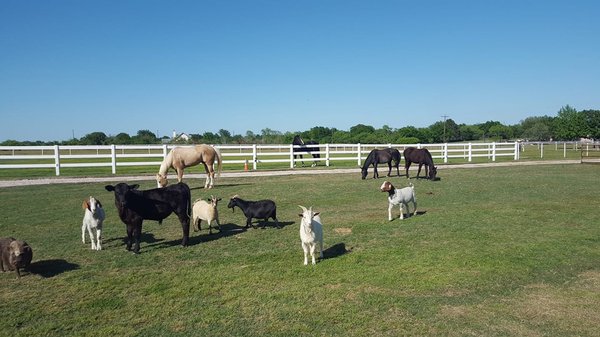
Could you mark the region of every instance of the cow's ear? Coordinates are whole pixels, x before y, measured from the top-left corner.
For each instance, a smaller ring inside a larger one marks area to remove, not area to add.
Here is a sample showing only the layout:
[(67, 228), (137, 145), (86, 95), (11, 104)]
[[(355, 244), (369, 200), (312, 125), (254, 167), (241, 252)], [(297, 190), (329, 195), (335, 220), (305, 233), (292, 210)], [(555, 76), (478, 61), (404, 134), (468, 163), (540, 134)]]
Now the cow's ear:
[(110, 185), (106, 185), (105, 188), (107, 191), (114, 191), (114, 186)]
[(132, 184), (134, 185), (130, 185), (130, 189), (138, 189), (139, 188), (139, 184)]

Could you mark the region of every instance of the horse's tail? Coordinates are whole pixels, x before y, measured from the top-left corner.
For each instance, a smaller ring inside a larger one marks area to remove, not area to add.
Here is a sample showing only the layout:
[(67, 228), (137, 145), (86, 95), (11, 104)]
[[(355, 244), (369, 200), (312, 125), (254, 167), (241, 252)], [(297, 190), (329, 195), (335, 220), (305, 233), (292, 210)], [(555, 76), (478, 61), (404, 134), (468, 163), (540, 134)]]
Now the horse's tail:
[(222, 168), (222, 157), (220, 152), (217, 147), (213, 147), (215, 151), (217, 163), (217, 177), (220, 177), (221, 172)]

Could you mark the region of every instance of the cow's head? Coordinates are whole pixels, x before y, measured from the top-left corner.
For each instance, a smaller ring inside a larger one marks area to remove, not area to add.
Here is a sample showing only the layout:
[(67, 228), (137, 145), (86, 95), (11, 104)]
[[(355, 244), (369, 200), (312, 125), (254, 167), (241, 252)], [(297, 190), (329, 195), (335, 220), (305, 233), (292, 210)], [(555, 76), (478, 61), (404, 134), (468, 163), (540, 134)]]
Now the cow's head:
[(137, 184), (129, 185), (125, 183), (121, 183), (114, 185), (105, 185), (105, 190), (114, 192), (115, 198), (115, 205), (120, 209), (127, 206), (128, 196), (131, 192), (131, 191), (136, 189), (140, 186)]

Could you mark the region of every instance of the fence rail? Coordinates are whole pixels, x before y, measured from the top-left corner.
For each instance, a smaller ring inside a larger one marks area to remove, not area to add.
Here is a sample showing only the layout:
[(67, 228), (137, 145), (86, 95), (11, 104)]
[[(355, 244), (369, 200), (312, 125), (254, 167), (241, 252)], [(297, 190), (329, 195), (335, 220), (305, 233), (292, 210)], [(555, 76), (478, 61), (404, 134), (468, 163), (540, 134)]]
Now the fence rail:
[[(318, 153), (321, 158), (313, 158), (309, 153), (302, 153), (304, 158), (295, 158), (293, 154), (300, 154), (293, 149), (301, 146), (287, 145), (214, 145), (222, 154), (224, 164), (249, 164), (253, 170), (257, 170), (261, 164), (272, 163), (288, 163), (290, 168), (294, 168), (300, 161), (317, 162), (329, 167), (333, 161), (355, 161), (359, 167), (370, 151), (376, 148), (391, 147), (396, 148), (401, 151), (408, 147), (427, 148), (432, 154), (433, 158), (447, 163), (449, 159), (458, 158), (470, 162), (475, 158), (486, 158), (494, 162), (499, 157), (507, 157), (515, 160), (519, 160), (519, 142), (510, 143), (480, 143), (436, 144), (320, 144)], [(105, 167), (111, 167), (112, 173), (116, 175), (118, 167), (133, 166), (159, 166), (170, 150), (177, 146), (171, 145), (111, 145), (89, 146), (69, 146), (56, 145), (52, 146), (0, 146), (0, 169), (11, 169), (54, 168), (58, 177), (62, 168)]]

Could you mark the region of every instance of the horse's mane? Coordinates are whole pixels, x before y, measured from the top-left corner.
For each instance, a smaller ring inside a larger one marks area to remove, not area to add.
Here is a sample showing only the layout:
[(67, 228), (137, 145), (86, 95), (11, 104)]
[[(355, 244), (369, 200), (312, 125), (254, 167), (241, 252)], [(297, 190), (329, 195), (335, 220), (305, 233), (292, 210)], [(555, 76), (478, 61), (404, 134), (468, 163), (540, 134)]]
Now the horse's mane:
[(375, 149), (370, 152), (365, 160), (364, 164), (363, 165), (362, 170), (364, 170), (366, 169), (372, 164), (374, 155), (375, 155), (375, 151), (378, 151)]
[(171, 167), (173, 158), (173, 152), (176, 148), (169, 152), (162, 162), (159, 170), (159, 174), (164, 176), (166, 175), (169, 168)]

